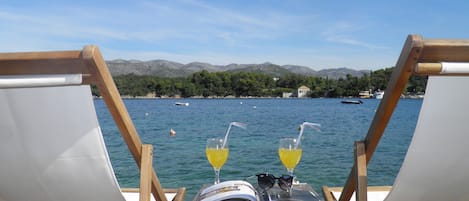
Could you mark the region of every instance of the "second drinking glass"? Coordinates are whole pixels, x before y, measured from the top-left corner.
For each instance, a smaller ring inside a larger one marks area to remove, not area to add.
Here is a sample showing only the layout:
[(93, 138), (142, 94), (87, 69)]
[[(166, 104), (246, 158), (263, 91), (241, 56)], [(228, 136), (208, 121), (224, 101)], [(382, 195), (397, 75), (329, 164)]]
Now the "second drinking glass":
[(302, 153), (301, 143), (298, 142), (296, 138), (282, 138), (279, 143), (279, 147), (278, 151), (279, 157), (282, 163), (286, 168), (289, 173), (293, 178), (293, 173), (295, 168), (298, 164), (301, 159)]

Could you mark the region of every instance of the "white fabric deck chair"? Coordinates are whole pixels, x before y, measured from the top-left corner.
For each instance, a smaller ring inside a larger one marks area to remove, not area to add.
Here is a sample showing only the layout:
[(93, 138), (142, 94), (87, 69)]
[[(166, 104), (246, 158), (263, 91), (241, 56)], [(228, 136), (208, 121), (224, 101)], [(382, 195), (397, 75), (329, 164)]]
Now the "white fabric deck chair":
[[(469, 139), (469, 95), (468, 91), (469, 81), (469, 40), (424, 40), (419, 36), (411, 35), (408, 39), (378, 110), (373, 121), (365, 141), (355, 142), (355, 164), (344, 188), (333, 188), (323, 187), (324, 197), (328, 200), (349, 200), (355, 194), (352, 200), (381, 200), (394, 201), (405, 200), (416, 201), (449, 200), (454, 201), (469, 200), (469, 193), (466, 189), (469, 184), (469, 146), (467, 146)], [(403, 88), (412, 73), (419, 75), (429, 75), (425, 97), (422, 105), (414, 134), (404, 161), (392, 187), (379, 188), (367, 187), (366, 166), (393, 112)], [(451, 63), (453, 62), (466, 62), (464, 63)]]
[[(152, 145), (142, 145), (98, 49), (93, 46), (88, 46), (82, 51), (45, 52), (23, 53), (0, 53), (0, 201), (60, 201), (107, 200), (112, 201), (123, 200), (184, 200), (185, 188), (162, 190), (152, 166)], [(140, 182), (140, 189), (126, 189), (124, 193), (120, 188), (113, 171), (99, 125), (89, 84), (96, 84), (102, 95), (141, 171)]]

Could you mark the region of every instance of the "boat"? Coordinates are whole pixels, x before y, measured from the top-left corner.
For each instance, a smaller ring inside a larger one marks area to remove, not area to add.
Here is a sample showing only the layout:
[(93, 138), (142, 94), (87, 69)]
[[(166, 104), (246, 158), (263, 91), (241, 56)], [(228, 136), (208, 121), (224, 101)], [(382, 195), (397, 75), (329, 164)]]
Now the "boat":
[(359, 100), (342, 100), (341, 103), (346, 104), (363, 104), (363, 101)]
[(382, 99), (384, 95), (384, 91), (376, 91), (374, 94), (375, 99)]
[(175, 102), (175, 105), (180, 106), (189, 106), (189, 103), (187, 102)]

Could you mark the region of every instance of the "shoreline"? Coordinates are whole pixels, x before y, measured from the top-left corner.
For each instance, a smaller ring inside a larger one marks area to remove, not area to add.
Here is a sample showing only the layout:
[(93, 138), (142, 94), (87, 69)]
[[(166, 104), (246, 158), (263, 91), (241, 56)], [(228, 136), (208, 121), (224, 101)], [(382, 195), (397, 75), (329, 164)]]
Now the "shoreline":
[[(374, 99), (376, 98), (371, 98), (349, 97), (314, 97), (316, 98), (306, 97), (299, 98), (297, 97), (290, 97), (286, 98), (280, 97), (254, 97), (250, 96), (246, 97), (236, 97), (232, 96), (222, 97), (217, 97), (213, 96), (207, 97), (201, 97), (197, 96), (193, 97), (155, 97), (139, 96), (133, 97), (135, 96), (121, 96), (121, 98), (125, 100), (130, 99), (138, 100), (139, 99), (145, 100), (154, 99), (324, 99), (328, 98), (339, 99), (363, 99), (361, 100), (370, 99)], [(423, 99), (424, 97), (425, 96), (407, 95), (403, 95), (402, 94), (401, 99)], [(102, 99), (102, 97), (94, 96), (92, 97), (95, 99)]]

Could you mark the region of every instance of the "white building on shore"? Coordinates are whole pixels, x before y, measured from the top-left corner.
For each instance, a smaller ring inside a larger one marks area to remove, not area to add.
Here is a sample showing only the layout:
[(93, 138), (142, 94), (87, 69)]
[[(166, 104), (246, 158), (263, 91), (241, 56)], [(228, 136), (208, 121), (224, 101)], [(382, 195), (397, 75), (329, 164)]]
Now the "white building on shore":
[(299, 87), (298, 90), (298, 98), (308, 97), (309, 93), (311, 92), (310, 88), (303, 85)]

